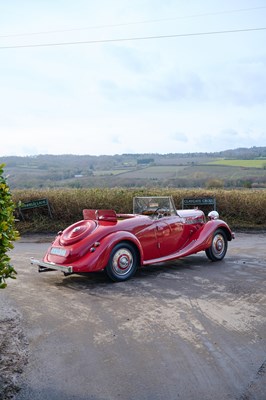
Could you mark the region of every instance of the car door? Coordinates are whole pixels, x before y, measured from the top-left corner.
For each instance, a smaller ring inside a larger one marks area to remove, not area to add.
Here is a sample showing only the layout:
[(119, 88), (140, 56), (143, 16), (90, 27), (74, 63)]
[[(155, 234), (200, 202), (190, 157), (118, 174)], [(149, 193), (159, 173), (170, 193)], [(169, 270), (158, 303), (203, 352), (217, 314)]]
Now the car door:
[(184, 240), (183, 235), (183, 224), (179, 218), (175, 216), (176, 217), (164, 217), (160, 219), (156, 223), (156, 228), (157, 246), (161, 257), (167, 256), (174, 253), (178, 251)]

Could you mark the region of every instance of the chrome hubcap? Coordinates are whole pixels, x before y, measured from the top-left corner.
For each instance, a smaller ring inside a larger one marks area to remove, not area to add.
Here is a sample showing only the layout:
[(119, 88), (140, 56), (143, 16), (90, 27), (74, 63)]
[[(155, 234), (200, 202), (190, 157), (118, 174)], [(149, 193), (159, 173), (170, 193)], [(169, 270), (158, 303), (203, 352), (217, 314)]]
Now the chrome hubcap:
[(218, 256), (222, 254), (224, 250), (225, 246), (225, 242), (223, 236), (219, 234), (220, 235), (216, 235), (213, 240), (213, 251), (216, 256)]
[(121, 248), (114, 254), (112, 264), (113, 271), (117, 274), (121, 276), (121, 275), (125, 275), (129, 272), (132, 267), (133, 263), (133, 258), (132, 254), (129, 250), (125, 248)]

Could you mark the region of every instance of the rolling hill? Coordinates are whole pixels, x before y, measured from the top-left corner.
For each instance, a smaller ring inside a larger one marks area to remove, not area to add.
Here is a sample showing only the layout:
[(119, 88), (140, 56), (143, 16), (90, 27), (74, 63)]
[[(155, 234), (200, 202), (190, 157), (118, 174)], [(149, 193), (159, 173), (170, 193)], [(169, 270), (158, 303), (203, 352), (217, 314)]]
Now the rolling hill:
[(266, 187), (266, 147), (253, 147), (228, 150), (215, 153), (159, 154), (126, 154), (109, 156), (103, 155), (99, 156), (85, 155), (41, 155), (22, 157), (14, 156), (0, 157), (0, 163), (6, 163), (5, 171), (11, 189), (69, 187), (75, 188), (86, 187), (262, 187)]

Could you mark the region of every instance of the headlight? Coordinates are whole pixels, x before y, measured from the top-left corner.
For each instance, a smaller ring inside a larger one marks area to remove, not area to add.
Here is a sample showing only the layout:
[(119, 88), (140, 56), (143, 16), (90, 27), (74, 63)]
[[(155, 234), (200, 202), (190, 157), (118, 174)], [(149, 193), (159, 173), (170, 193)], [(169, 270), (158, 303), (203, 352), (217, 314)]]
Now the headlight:
[(214, 220), (219, 219), (219, 213), (216, 211), (212, 211), (208, 213), (208, 216), (210, 220)]

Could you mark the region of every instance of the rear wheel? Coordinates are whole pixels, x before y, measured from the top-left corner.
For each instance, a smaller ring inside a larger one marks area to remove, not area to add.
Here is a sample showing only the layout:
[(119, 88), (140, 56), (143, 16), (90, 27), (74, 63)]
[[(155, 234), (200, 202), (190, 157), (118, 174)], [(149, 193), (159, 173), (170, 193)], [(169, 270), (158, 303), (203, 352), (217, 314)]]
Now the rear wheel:
[(205, 251), (206, 254), (209, 259), (213, 261), (219, 261), (223, 259), (226, 254), (227, 250), (227, 246), (228, 244), (226, 235), (224, 231), (220, 229), (219, 229), (214, 232), (211, 246), (207, 249)]
[(105, 270), (109, 278), (114, 281), (124, 281), (130, 278), (135, 274), (137, 267), (137, 259), (138, 261), (137, 253), (134, 247), (130, 243), (122, 242), (114, 247), (110, 255), (110, 258)]

